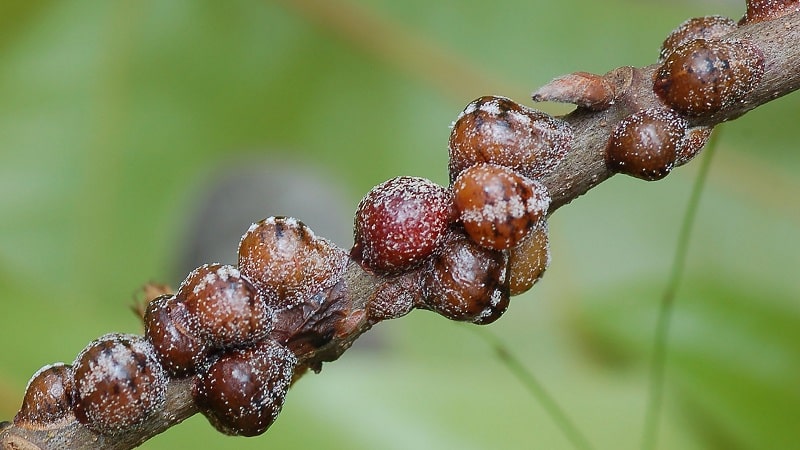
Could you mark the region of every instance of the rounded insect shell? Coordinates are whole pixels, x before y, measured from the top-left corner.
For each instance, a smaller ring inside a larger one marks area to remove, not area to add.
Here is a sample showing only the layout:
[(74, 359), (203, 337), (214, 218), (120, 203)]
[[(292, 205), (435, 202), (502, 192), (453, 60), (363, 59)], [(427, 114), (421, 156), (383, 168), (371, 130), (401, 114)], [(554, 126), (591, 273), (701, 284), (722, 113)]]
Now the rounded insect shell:
[(452, 197), (447, 189), (423, 178), (415, 177), (396, 177), (372, 188), (359, 203), (354, 220), (354, 246), (351, 252), (353, 259), (375, 271), (387, 273), (402, 271), (419, 263), (430, 256), (440, 244), (453, 217)]
[(287, 391), (290, 385), (297, 360), (294, 354), (285, 347), (269, 339), (250, 348), (233, 350), (220, 356), (209, 368), (196, 377), (192, 393), (196, 405), (218, 431), (228, 435), (255, 436), (264, 433), (275, 420), (282, 408)]
[(36, 372), (28, 383), (20, 410), (14, 418), (14, 425), (26, 429), (37, 430), (55, 427), (68, 421), (74, 417), (73, 410), (74, 385), (72, 367), (63, 363), (56, 363), (44, 367)]
[(662, 44), (659, 57), (659, 62), (664, 61), (672, 52), (683, 44), (696, 39), (711, 39), (720, 38), (728, 34), (737, 29), (737, 23), (733, 20), (727, 17), (716, 15), (714, 16), (707, 16), (688, 19), (677, 27), (665, 40)]
[(654, 91), (666, 105), (684, 115), (697, 117), (710, 115), (743, 99), (760, 81), (764, 72), (764, 63), (763, 54), (752, 44), (742, 41), (729, 41), (697, 39), (685, 43), (673, 51), (655, 72)]
[(612, 172), (623, 173), (638, 178), (650, 181), (658, 180), (665, 177), (675, 165), (678, 150), (688, 126), (687, 121), (671, 111), (663, 108), (650, 108), (631, 114), (620, 122), (610, 136), (606, 149), (606, 165)]
[(316, 236), (313, 231), (300, 221), (293, 218), (281, 217), (270, 217), (252, 225), (241, 239), (239, 246), (239, 269), (255, 286), (270, 305), (277, 309), (294, 307), (301, 304), (315, 294), (337, 283), (344, 272), (348, 259), (347, 253), (328, 240)]
[(747, 9), (744, 17), (739, 21), (742, 25), (772, 20), (776, 19), (785, 15), (800, 11), (800, 1), (796, 0), (747, 0)]
[(129, 430), (141, 424), (164, 404), (167, 377), (156, 356), (152, 345), (140, 336), (119, 334), (108, 334), (94, 341), (79, 354), (74, 364), (74, 378), (76, 398), (75, 411), (76, 419), (94, 431), (103, 434), (114, 434)]
[(274, 313), (253, 285), (234, 266), (217, 264), (202, 265), (189, 274), (176, 293), (176, 298), (185, 304), (188, 319), (187, 324), (191, 335), (199, 337), (213, 347), (222, 348), (252, 343), (266, 336), (273, 329)]
[(573, 138), (572, 128), (564, 121), (516, 103), (506, 97), (486, 96), (477, 99), (470, 103), (457, 118), (453, 125), (449, 142), (449, 170), (451, 184), (464, 169), (479, 163), (492, 163), (510, 168), (530, 178), (539, 178), (553, 171), (565, 156), (571, 145)]
[(509, 295), (507, 263), (507, 257), (503, 252), (487, 249), (479, 246), (463, 236), (455, 236), (444, 245), (437, 257), (431, 260), (423, 275), (423, 306), (436, 312), (452, 320), (469, 321), (480, 324), (485, 324), (497, 319), (505, 309)]
[(535, 283), (539, 281), (550, 263), (550, 257), (547, 222), (543, 219), (534, 229), (529, 236), (522, 241), (517, 247), (509, 250), (509, 290), (511, 296), (519, 295), (531, 289)]
[(527, 178), (508, 168), (492, 164), (478, 164), (465, 170), (458, 176), (453, 184), (454, 202), (467, 234), (473, 241), (484, 247), (499, 250), (511, 248), (515, 246), (526, 237), (533, 227), (546, 213), (550, 203), (550, 198), (546, 188), (541, 183)]
[(189, 331), (190, 317), (185, 303), (178, 301), (174, 295), (163, 295), (151, 301), (147, 306), (144, 317), (145, 331), (145, 336), (153, 345), (156, 354), (163, 367), (172, 377), (183, 377), (195, 373), (205, 360), (211, 348), (207, 342)]

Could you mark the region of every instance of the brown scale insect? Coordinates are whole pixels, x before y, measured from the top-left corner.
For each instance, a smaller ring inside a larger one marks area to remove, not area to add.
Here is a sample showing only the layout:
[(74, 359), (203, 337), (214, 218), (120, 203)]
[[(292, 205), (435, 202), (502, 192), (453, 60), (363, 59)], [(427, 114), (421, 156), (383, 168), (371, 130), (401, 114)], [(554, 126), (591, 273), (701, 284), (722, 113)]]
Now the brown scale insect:
[(445, 243), (436, 257), (430, 261), (423, 275), (423, 303), (421, 307), (428, 308), (451, 320), (469, 321), (479, 324), (488, 324), (500, 317), (508, 305), (509, 290), (508, 284), (507, 258), (504, 253), (480, 247), (465, 237), (454, 233), (453, 237)]
[(449, 171), (451, 184), (464, 169), (479, 163), (492, 163), (510, 168), (532, 179), (539, 178), (553, 171), (562, 160), (571, 146), (573, 135), (571, 127), (564, 121), (521, 105), (505, 97), (485, 96), (472, 101), (458, 117), (453, 126), (449, 141)]
[(164, 404), (167, 377), (156, 356), (152, 345), (140, 336), (121, 334), (107, 334), (89, 344), (77, 357), (73, 366), (75, 391), (75, 415), (79, 422), (96, 432), (103, 434), (113, 434), (123, 432), (142, 424), (147, 418)]
[(536, 223), (546, 214), (550, 201), (547, 190), (541, 183), (528, 179), (508, 168), (492, 164), (478, 164), (465, 170), (458, 176), (453, 184), (454, 202), (467, 234), (473, 241), (484, 247), (499, 250), (511, 248), (515, 246), (526, 237)]
[(194, 373), (207, 357), (211, 347), (206, 341), (192, 334), (189, 330), (189, 313), (184, 303), (179, 301), (172, 295), (163, 295), (148, 303), (144, 316), (145, 332), (146, 338), (153, 344), (156, 354), (166, 371), (173, 377), (183, 377)]
[(315, 294), (333, 285), (341, 278), (348, 260), (347, 253), (328, 240), (315, 235), (313, 231), (298, 219), (283, 217), (270, 217), (252, 225), (241, 239), (239, 246), (239, 269), (244, 277), (250, 280), (262, 295), (269, 305), (276, 309), (292, 308), (301, 304)]
[(351, 252), (352, 258), (373, 270), (386, 273), (402, 271), (415, 265), (429, 257), (440, 244), (453, 217), (452, 198), (447, 189), (423, 178), (415, 177), (396, 177), (378, 185), (371, 189), (359, 203), (354, 219), (354, 246)]
[(711, 115), (723, 108), (727, 107), (742, 99), (757, 85), (764, 73), (763, 54), (753, 45), (743, 41), (729, 41), (696, 39), (685, 43), (672, 52), (655, 73), (654, 91), (666, 105), (682, 114), (692, 117)]
[(548, 236), (548, 229), (546, 220), (542, 219), (528, 236), (517, 246), (509, 250), (509, 290), (511, 296), (519, 295), (529, 290), (543, 275), (550, 262), (550, 256)]
[(795, 12), (800, 11), (800, 1), (796, 0), (747, 0), (747, 7), (745, 15), (740, 21), (742, 25), (765, 21), (773, 20), (788, 14)]
[(658, 61), (662, 62), (676, 49), (685, 43), (697, 39), (711, 39), (720, 38), (728, 34), (737, 29), (737, 23), (733, 20), (727, 17), (716, 15), (714, 16), (707, 16), (688, 19), (671, 32), (662, 44)]
[(217, 264), (207, 264), (196, 269), (189, 274), (176, 293), (176, 298), (185, 304), (187, 315), (187, 325), (191, 335), (201, 338), (212, 347), (222, 348), (252, 343), (266, 336), (273, 329), (274, 313), (251, 283), (241, 275), (240, 271), (233, 266)]
[(269, 339), (249, 348), (232, 350), (222, 355), (205, 370), (196, 377), (192, 393), (196, 405), (217, 430), (227, 435), (255, 436), (264, 433), (275, 421), (282, 408), (297, 362), (295, 355), (287, 348)]
[(19, 427), (33, 430), (44, 429), (57, 426), (73, 418), (73, 407), (74, 387), (72, 366), (62, 363), (56, 363), (44, 367), (37, 371), (28, 382), (22, 404), (19, 411), (14, 418), (14, 424)]
[(665, 177), (671, 171), (675, 164), (679, 147), (688, 126), (687, 121), (672, 111), (662, 108), (649, 108), (632, 114), (620, 121), (610, 137), (607, 144), (605, 157), (607, 166), (612, 172), (623, 173), (638, 178), (650, 181), (658, 180)]

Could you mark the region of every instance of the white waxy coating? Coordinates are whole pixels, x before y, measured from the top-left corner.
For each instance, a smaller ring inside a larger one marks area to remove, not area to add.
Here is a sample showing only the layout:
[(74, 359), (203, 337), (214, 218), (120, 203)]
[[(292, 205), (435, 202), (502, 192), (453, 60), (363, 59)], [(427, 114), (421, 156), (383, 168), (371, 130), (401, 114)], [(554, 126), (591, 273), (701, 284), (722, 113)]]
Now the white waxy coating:
[(564, 121), (516, 103), (506, 97), (486, 96), (475, 100), (468, 105), (453, 124), (449, 145), (450, 164), (449, 165), (451, 182), (463, 170), (473, 165), (484, 162), (502, 165), (513, 169), (530, 178), (538, 178), (553, 171), (564, 158), (571, 145), (573, 134), (571, 127)]
[(508, 168), (493, 164), (478, 164), (463, 171), (455, 181), (453, 186), (456, 209), (469, 237), (481, 246), (498, 250), (514, 247), (528, 234), (533, 227), (546, 213), (550, 203), (550, 198), (545, 186), (538, 182), (527, 178)]
[(334, 285), (340, 280), (348, 260), (347, 253), (327, 239), (316, 236), (312, 230), (300, 221), (293, 218), (281, 217), (270, 217), (250, 226), (239, 243), (239, 269), (256, 287), (270, 305), (277, 309), (292, 308), (301, 304), (317, 293)]
[(124, 431), (141, 424), (155, 411), (164, 404), (167, 376), (157, 359), (152, 345), (140, 336), (124, 334), (107, 334), (92, 342), (77, 357), (74, 365), (75, 381), (77, 397), (76, 416), (92, 430), (105, 434), (112, 434)]

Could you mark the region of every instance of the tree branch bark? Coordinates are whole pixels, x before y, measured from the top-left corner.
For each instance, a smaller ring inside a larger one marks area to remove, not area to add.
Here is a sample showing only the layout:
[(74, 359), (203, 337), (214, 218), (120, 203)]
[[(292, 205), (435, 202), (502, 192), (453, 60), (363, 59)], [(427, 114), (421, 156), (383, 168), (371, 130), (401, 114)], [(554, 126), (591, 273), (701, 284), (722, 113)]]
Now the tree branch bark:
[[(575, 138), (565, 160), (551, 173), (541, 180), (549, 190), (552, 198), (549, 215), (612, 176), (606, 166), (604, 154), (607, 141), (616, 124), (627, 115), (644, 108), (664, 106), (653, 92), (653, 78), (658, 64), (645, 67), (625, 69), (630, 81), (609, 108), (599, 112), (581, 108), (563, 117), (573, 128)], [(191, 379), (172, 379), (168, 383), (166, 404), (143, 425), (123, 434), (104, 436), (93, 432), (72, 417), (46, 428), (39, 429), (17, 426), (10, 422), (0, 423), (0, 447), (7, 449), (91, 448), (120, 449), (133, 448), (198, 412), (191, 398)], [(757, 86), (738, 102), (702, 119), (690, 119), (690, 126), (711, 126), (734, 119), (761, 105), (794, 91), (800, 87), (800, 13), (793, 13), (774, 20), (743, 26), (725, 38), (749, 40), (764, 54), (764, 74)], [(323, 362), (335, 360), (362, 334), (372, 326), (364, 313), (368, 301), (383, 280), (365, 271), (355, 263), (350, 263), (341, 283), (327, 292), (323, 303), (336, 302), (335, 310), (315, 313), (345, 315), (346, 328), (338, 327), (332, 339), (320, 347), (311, 346), (295, 348), (299, 361), (297, 377), (308, 368), (318, 370)]]

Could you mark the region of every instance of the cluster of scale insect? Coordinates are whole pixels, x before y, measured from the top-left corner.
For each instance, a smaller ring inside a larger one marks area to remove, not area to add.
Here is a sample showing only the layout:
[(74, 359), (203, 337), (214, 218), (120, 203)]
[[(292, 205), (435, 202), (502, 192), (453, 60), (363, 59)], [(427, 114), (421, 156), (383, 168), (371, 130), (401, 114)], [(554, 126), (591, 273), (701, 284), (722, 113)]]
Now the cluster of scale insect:
[[(61, 364), (49, 366), (36, 373), (27, 387), (22, 406), (15, 418), (15, 425), (32, 429), (48, 429), (75, 419), (97, 433), (110, 436), (138, 429), (164, 407), (169, 378), (192, 378), (194, 403), (216, 429), (226, 434), (252, 436), (263, 433), (277, 418), (298, 362), (297, 356), (283, 343), (271, 338), (278, 313), (294, 307), (341, 279), (348, 258), (344, 250), (317, 236), (301, 222), (292, 218), (273, 217), (252, 225), (240, 242), (240, 266), (206, 264), (190, 272), (174, 295), (166, 294), (149, 301), (144, 314), (145, 336), (110, 334), (91, 342), (78, 356), (72, 365)], [(260, 254), (267, 261), (256, 261)]]
[[(634, 112), (619, 122), (609, 138), (604, 159), (609, 170), (650, 181), (662, 179), (676, 166), (685, 164), (697, 155), (709, 138), (712, 130), (705, 126), (690, 127), (690, 121), (706, 118), (743, 100), (760, 82), (764, 73), (764, 59), (762, 53), (753, 43), (726, 37), (740, 26), (731, 19), (720, 16), (706, 16), (687, 20), (676, 28), (663, 42), (659, 56), (659, 65), (654, 74), (653, 91), (666, 108), (651, 108)], [(759, 9), (763, 7), (770, 9), (769, 17), (779, 14), (778, 10), (786, 10), (781, 6), (760, 4), (788, 2), (748, 2), (748, 14), (739, 24), (752, 22), (749, 17), (766, 17)]]
[[(368, 324), (403, 316), (414, 308), (429, 309), (451, 319), (486, 324), (498, 319), (508, 307), (510, 297), (527, 291), (540, 279), (550, 261), (546, 218), (550, 195), (539, 180), (557, 167), (570, 149), (574, 132), (566, 122), (518, 104), (505, 97), (486, 96), (469, 103), (454, 121), (448, 147), (450, 186), (445, 187), (421, 178), (399, 177), (376, 186), (363, 198), (356, 211), (353, 248), (350, 253), (321, 238), (295, 218), (273, 217), (251, 225), (240, 241), (238, 266), (207, 264), (190, 273), (175, 295), (163, 295), (150, 302), (144, 315), (145, 335), (109, 334), (92, 341), (71, 364), (59, 363), (43, 367), (31, 377), (14, 425), (33, 430), (53, 429), (75, 419), (99, 434), (112, 435), (137, 429), (164, 407), (168, 378), (192, 378), (194, 399), (199, 410), (223, 433), (250, 436), (264, 433), (278, 416), (299, 360), (285, 343), (269, 338), (281, 311), (292, 310), (339, 283), (351, 259), (381, 279), (365, 305)], [(688, 127), (688, 120), (709, 116), (737, 102), (758, 85), (764, 72), (763, 54), (750, 42), (725, 38), (738, 24), (724, 17), (714, 16), (686, 20), (663, 43), (652, 87), (666, 107), (640, 110), (623, 119), (610, 135), (605, 162), (611, 170), (650, 180), (663, 178), (674, 166), (685, 164), (697, 154), (710, 136), (710, 127)], [(799, 1), (753, 0), (738, 25), (771, 20), (800, 9)]]
[[(572, 130), (566, 122), (518, 104), (505, 97), (486, 96), (469, 103), (454, 122), (449, 141), (450, 186), (439, 186), (429, 180), (411, 177), (398, 177), (375, 186), (360, 202), (355, 217), (353, 259), (368, 270), (385, 277), (368, 303), (367, 313), (370, 323), (402, 316), (415, 307), (436, 312), (449, 319), (484, 324), (497, 320), (508, 307), (513, 285), (514, 296), (525, 292), (538, 280), (550, 261), (545, 221), (550, 199), (547, 188), (538, 180), (555, 169), (568, 152), (572, 139)], [(512, 251), (516, 254), (514, 266), (510, 265)], [(516, 250), (525, 241), (525, 249)], [(536, 239), (525, 239), (536, 234)]]
[[(307, 302), (319, 309), (319, 295), (340, 285), (349, 261), (354, 261), (380, 279), (365, 305), (366, 325), (406, 315), (415, 307), (435, 311), (450, 319), (485, 324), (498, 319), (508, 307), (511, 292), (522, 293), (538, 280), (550, 260), (544, 218), (550, 201), (546, 187), (529, 176), (548, 172), (559, 163), (572, 136), (561, 122), (501, 98), (472, 102), (460, 116), (450, 141), (452, 158), (458, 161), (458, 173), (450, 172), (455, 185), (445, 187), (417, 177), (398, 177), (374, 187), (360, 203), (355, 217), (354, 246), (349, 253), (315, 234), (298, 219), (269, 217), (249, 227), (239, 243), (238, 265), (206, 264), (189, 273), (175, 294), (160, 295), (148, 304), (144, 314), (145, 336), (106, 335), (88, 344), (72, 365), (54, 365), (37, 372), (28, 387), (15, 424), (30, 428), (50, 428), (74, 419), (101, 435), (114, 435), (139, 428), (163, 408), (169, 378), (191, 378), (194, 403), (214, 427), (223, 433), (250, 436), (263, 433), (276, 420), (299, 360), (288, 345), (292, 330), (276, 321), (313, 311)], [(472, 115), (488, 113), (485, 120), (497, 120), (495, 131), (482, 135), (469, 127), (478, 123)], [(516, 128), (512, 137), (497, 132), (510, 120)], [(455, 129), (469, 134), (472, 148), (463, 145)], [(503, 147), (489, 162), (476, 155), (488, 155)]]

